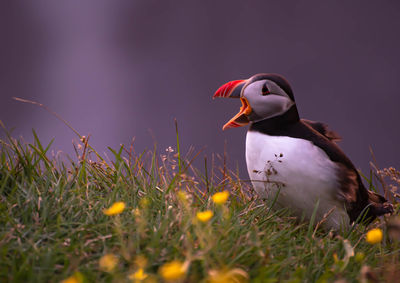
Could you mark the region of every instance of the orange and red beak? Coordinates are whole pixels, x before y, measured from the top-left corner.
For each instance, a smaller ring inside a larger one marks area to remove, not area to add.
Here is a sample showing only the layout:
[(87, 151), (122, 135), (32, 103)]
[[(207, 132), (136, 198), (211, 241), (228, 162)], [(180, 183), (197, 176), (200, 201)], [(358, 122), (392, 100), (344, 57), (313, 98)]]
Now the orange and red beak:
[(221, 86), (216, 92), (213, 97), (213, 98), (217, 97), (221, 97), (240, 98), (242, 105), (239, 112), (223, 126), (223, 130), (230, 128), (234, 128), (244, 126), (248, 124), (250, 120), (246, 117), (252, 112), (252, 110), (246, 98), (241, 97), (241, 92), (243, 88), (247, 81), (245, 80), (236, 80), (227, 83)]

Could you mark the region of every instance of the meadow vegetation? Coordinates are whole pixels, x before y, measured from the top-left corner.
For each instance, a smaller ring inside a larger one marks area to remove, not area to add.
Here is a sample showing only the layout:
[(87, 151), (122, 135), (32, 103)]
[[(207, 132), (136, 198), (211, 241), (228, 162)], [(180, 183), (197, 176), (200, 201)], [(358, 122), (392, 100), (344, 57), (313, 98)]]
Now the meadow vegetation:
[[(76, 156), (70, 159), (51, 153), (51, 144), (43, 145), (33, 131), (34, 142), (30, 143), (14, 138), (4, 130), (4, 138), (0, 140), (0, 282), (7, 282), (360, 282), (394, 282), (400, 278), (399, 243), (399, 218), (379, 218), (368, 227), (356, 225), (351, 230), (336, 234), (319, 229), (317, 223), (299, 223), (285, 211), (272, 211), (273, 203), (264, 202), (255, 196), (248, 181), (239, 178), (215, 157), (204, 160), (204, 168), (194, 168), (191, 161), (202, 156), (193, 153), (183, 156), (179, 148), (179, 139), (174, 147), (136, 153), (133, 146), (109, 149), (109, 159), (97, 153), (90, 145), (89, 139), (81, 136), (74, 145)], [(392, 187), (386, 182), (386, 188), (398, 214), (399, 206), (396, 183), (400, 182), (399, 172), (392, 168), (377, 172), (378, 180), (385, 182), (387, 176), (392, 182)], [(378, 183), (373, 173), (365, 182), (374, 190)]]

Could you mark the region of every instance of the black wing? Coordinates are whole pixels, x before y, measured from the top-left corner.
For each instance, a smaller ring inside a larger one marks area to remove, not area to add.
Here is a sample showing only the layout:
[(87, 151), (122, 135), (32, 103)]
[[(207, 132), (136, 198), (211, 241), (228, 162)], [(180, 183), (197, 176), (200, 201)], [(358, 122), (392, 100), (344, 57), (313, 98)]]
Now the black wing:
[(334, 142), (338, 142), (342, 140), (341, 136), (337, 133), (334, 131), (330, 130), (326, 124), (319, 122), (309, 120), (305, 119), (301, 119), (302, 122), (311, 127), (318, 132), (323, 135), (330, 140)]

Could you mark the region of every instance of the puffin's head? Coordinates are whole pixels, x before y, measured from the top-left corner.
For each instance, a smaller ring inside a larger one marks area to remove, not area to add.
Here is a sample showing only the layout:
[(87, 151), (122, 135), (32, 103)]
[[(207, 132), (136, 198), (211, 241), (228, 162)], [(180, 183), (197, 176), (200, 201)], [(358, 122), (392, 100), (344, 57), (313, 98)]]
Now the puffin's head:
[(251, 122), (256, 122), (274, 117), (279, 116), (287, 112), (295, 103), (295, 102), (292, 90), (289, 84), (282, 76), (275, 74), (267, 74), (257, 74), (246, 80), (237, 80), (226, 83), (217, 90), (213, 97), (221, 97), (240, 98), (242, 105), (238, 114), (237, 114), (228, 122), (223, 126), (223, 130), (230, 128), (243, 126)]

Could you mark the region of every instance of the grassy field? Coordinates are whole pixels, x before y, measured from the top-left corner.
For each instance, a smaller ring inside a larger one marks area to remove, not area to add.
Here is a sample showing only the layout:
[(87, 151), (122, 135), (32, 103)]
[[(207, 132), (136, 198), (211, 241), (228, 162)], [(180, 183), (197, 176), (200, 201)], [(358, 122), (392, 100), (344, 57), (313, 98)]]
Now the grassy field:
[[(135, 153), (132, 147), (110, 149), (110, 160), (102, 158), (84, 137), (75, 144), (76, 157), (66, 161), (50, 154), (50, 145), (42, 145), (34, 132), (35, 141), (29, 144), (8, 136), (0, 142), (0, 282), (98, 282), (354, 282), (395, 282), (400, 279), (399, 241), (389, 237), (387, 219), (379, 219), (367, 228), (361, 225), (337, 235), (317, 229), (315, 223), (298, 223), (284, 211), (269, 210), (271, 203), (265, 203), (255, 197), (248, 183), (238, 179), (235, 173), (216, 165), (215, 160), (205, 160), (201, 170), (192, 167), (191, 160), (197, 155), (181, 156), (178, 139), (177, 147), (148, 152)], [(366, 232), (376, 226), (383, 230), (383, 240), (375, 244), (368, 243), (365, 239)], [(398, 173), (392, 169), (380, 173), (394, 176)], [(394, 201), (397, 214), (399, 203)]]

